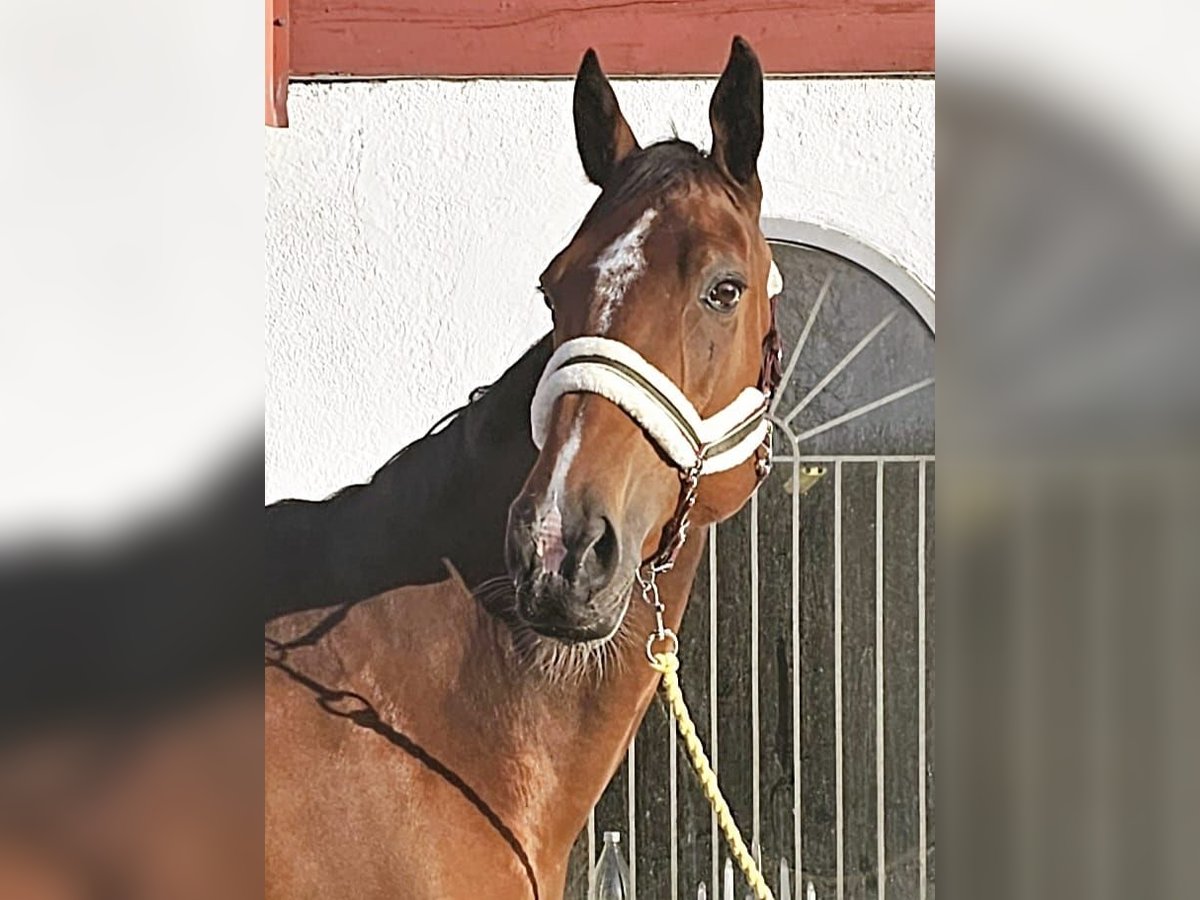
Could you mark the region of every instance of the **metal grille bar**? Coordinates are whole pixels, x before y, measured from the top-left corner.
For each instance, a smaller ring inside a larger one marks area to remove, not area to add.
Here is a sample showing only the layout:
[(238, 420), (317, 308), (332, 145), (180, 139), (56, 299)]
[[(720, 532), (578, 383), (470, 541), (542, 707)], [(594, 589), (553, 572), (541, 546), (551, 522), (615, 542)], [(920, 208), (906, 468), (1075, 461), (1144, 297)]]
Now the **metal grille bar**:
[(926, 613), (926, 521), (927, 464), (923, 459), (919, 464), (917, 541), (918, 545), (918, 626), (917, 645), (919, 679), (917, 684), (919, 717), (917, 734), (918, 742), (919, 850), (919, 899), (927, 900), (927, 842), (926, 759)]
[(668, 723), (669, 784), (670, 785), (670, 900), (678, 900), (678, 883), (679, 879), (678, 866), (678, 770), (677, 730), (672, 723)]
[[(718, 525), (713, 525), (710, 529), (708, 538), (709, 560), (709, 600), (710, 604), (709, 653), (709, 669), (710, 673), (709, 694), (711, 761), (714, 773), (719, 772), (719, 755), (717, 681), (718, 658), (717, 649), (718, 624), (717, 615), (717, 555)], [(720, 836), (715, 812), (711, 812), (711, 882), (715, 893), (719, 875)]]
[(836, 461), (834, 471), (834, 635), (833, 654), (835, 702), (834, 707), (835, 735), (835, 786), (836, 808), (835, 830), (836, 848), (836, 884), (838, 900), (844, 900), (844, 790), (842, 656), (842, 558), (843, 462)]
[(595, 877), (595, 869), (597, 861), (596, 846), (596, 830), (595, 807), (589, 812), (587, 828), (588, 856), (588, 865), (587, 882), (589, 895), (593, 889)]
[[(799, 524), (801, 496), (799, 490), (792, 490), (791, 548), (792, 628), (792, 750), (794, 806), (793, 819), (794, 856), (796, 868), (795, 900), (799, 900), (803, 884), (803, 856), (802, 852), (803, 820), (801, 765), (800, 634), (801, 607), (800, 600), (800, 529)], [(801, 464), (798, 458), (792, 464), (793, 485), (799, 482)]]
[(627, 801), (629, 840), (629, 878), (630, 896), (636, 900), (637, 894), (637, 838), (636, 815), (636, 735), (631, 740), (627, 755)]
[(835, 462), (839, 461), (850, 463), (902, 463), (935, 462), (935, 456), (928, 454), (902, 455), (819, 455), (806, 454), (802, 455), (786, 454), (774, 456), (774, 461), (778, 463), (789, 463), (798, 461), (802, 463)]
[(884, 461), (876, 461), (875, 503), (875, 690), (876, 816), (877, 888), (878, 900), (886, 900), (886, 847), (884, 805), (885, 789), (884, 736), (884, 580), (884, 562), (883, 557), (885, 520), (883, 515)]
[(759, 681), (759, 514), (758, 492), (751, 495), (750, 542), (751, 582), (750, 604), (751, 622), (751, 717), (753, 741), (752, 746), (752, 847), (761, 847), (761, 759)]

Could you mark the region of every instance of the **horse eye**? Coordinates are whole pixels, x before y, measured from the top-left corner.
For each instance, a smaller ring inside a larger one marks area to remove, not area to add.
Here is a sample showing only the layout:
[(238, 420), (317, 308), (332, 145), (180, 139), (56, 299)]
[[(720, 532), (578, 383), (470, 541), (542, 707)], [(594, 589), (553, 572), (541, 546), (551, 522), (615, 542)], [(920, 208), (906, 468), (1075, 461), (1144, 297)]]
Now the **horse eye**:
[(535, 288), (542, 297), (546, 307), (553, 312), (554, 308), (553, 302), (550, 295), (543, 286), (539, 285)]
[(705, 299), (706, 303), (715, 310), (726, 313), (731, 312), (736, 308), (744, 289), (740, 283), (732, 280), (723, 280), (711, 288)]

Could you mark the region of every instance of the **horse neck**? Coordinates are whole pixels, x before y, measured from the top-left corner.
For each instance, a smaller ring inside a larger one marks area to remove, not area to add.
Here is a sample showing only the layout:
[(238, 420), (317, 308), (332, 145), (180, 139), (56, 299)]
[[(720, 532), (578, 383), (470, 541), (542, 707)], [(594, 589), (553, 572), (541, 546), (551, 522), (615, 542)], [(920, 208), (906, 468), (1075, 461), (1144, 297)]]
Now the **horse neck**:
[[(655, 692), (660, 678), (645, 658), (645, 639), (655, 625), (651, 608), (635, 594), (617, 643), (615, 657), (606, 663), (603, 673), (556, 681), (545, 669), (516, 659), (506, 627), (479, 615), (475, 631), (466, 640), (467, 647), (453, 692), (444, 699), (449, 709), (445, 719), (463, 729), (459, 739), (484, 751), (490, 764), (514, 768), (488, 780), (501, 795), (495, 798), (499, 809), (544, 852), (546, 860), (564, 860), (591, 810), (621, 762)], [(705, 541), (698, 528), (695, 539), (684, 546), (673, 570), (659, 578), (660, 594), (666, 606), (665, 624), (678, 631)]]

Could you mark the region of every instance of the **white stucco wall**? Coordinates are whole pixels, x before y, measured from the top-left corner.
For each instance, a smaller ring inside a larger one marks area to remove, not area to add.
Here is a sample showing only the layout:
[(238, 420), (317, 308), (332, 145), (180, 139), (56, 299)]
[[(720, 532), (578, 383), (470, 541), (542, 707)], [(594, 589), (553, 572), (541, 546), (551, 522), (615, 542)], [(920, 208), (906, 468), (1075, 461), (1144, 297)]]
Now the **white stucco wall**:
[[(598, 191), (584, 179), (574, 146), (569, 81), (418, 81), (293, 85), (289, 107), (292, 128), (267, 132), (266, 500), (288, 497), (319, 498), (348, 483), (362, 480), (479, 385), (490, 382), (549, 327), (549, 314), (532, 290), (543, 267), (569, 238)], [(872, 244), (932, 286), (934, 277), (934, 93), (932, 81), (896, 79), (768, 80), (765, 91), (766, 135), (759, 168), (764, 187), (764, 215), (825, 224)], [(617, 81), (622, 109), (642, 144), (677, 133), (707, 149), (710, 80)]]

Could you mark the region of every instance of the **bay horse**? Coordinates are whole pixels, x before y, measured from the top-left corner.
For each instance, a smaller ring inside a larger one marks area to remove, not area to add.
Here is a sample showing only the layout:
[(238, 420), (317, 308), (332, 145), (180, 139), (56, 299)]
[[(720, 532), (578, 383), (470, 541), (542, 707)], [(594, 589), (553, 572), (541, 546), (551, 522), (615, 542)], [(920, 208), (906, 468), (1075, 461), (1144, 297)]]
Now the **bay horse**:
[[(709, 105), (714, 144), (708, 154), (678, 139), (640, 147), (592, 50), (584, 56), (575, 81), (573, 113), (583, 171), (602, 190), (574, 237), (540, 276), (554, 329), (448, 424), (398, 454), (369, 481), (318, 503), (288, 500), (268, 510), (268, 615), (266, 665), (266, 894), (272, 898), (559, 898), (564, 892), (569, 852), (638, 727), (660, 679), (646, 661), (644, 639), (663, 639), (679, 628), (701, 553), (704, 527), (736, 513), (759, 484), (765, 461), (754, 449), (705, 469), (700, 451), (686, 473), (663, 429), (696, 432), (678, 409), (689, 404), (707, 422), (730, 417), (744, 395), (768, 396), (778, 382), (779, 347), (768, 283), (774, 265), (759, 224), (762, 191), (756, 165), (763, 138), (761, 67), (749, 44), (737, 37)], [(607, 376), (620, 377), (651, 397), (677, 396), (654, 416), (602, 388)], [(722, 441), (722, 452), (762, 439), (765, 406)], [(659, 607), (637, 600), (648, 559)], [(620, 344), (620, 353), (584, 352)]]

